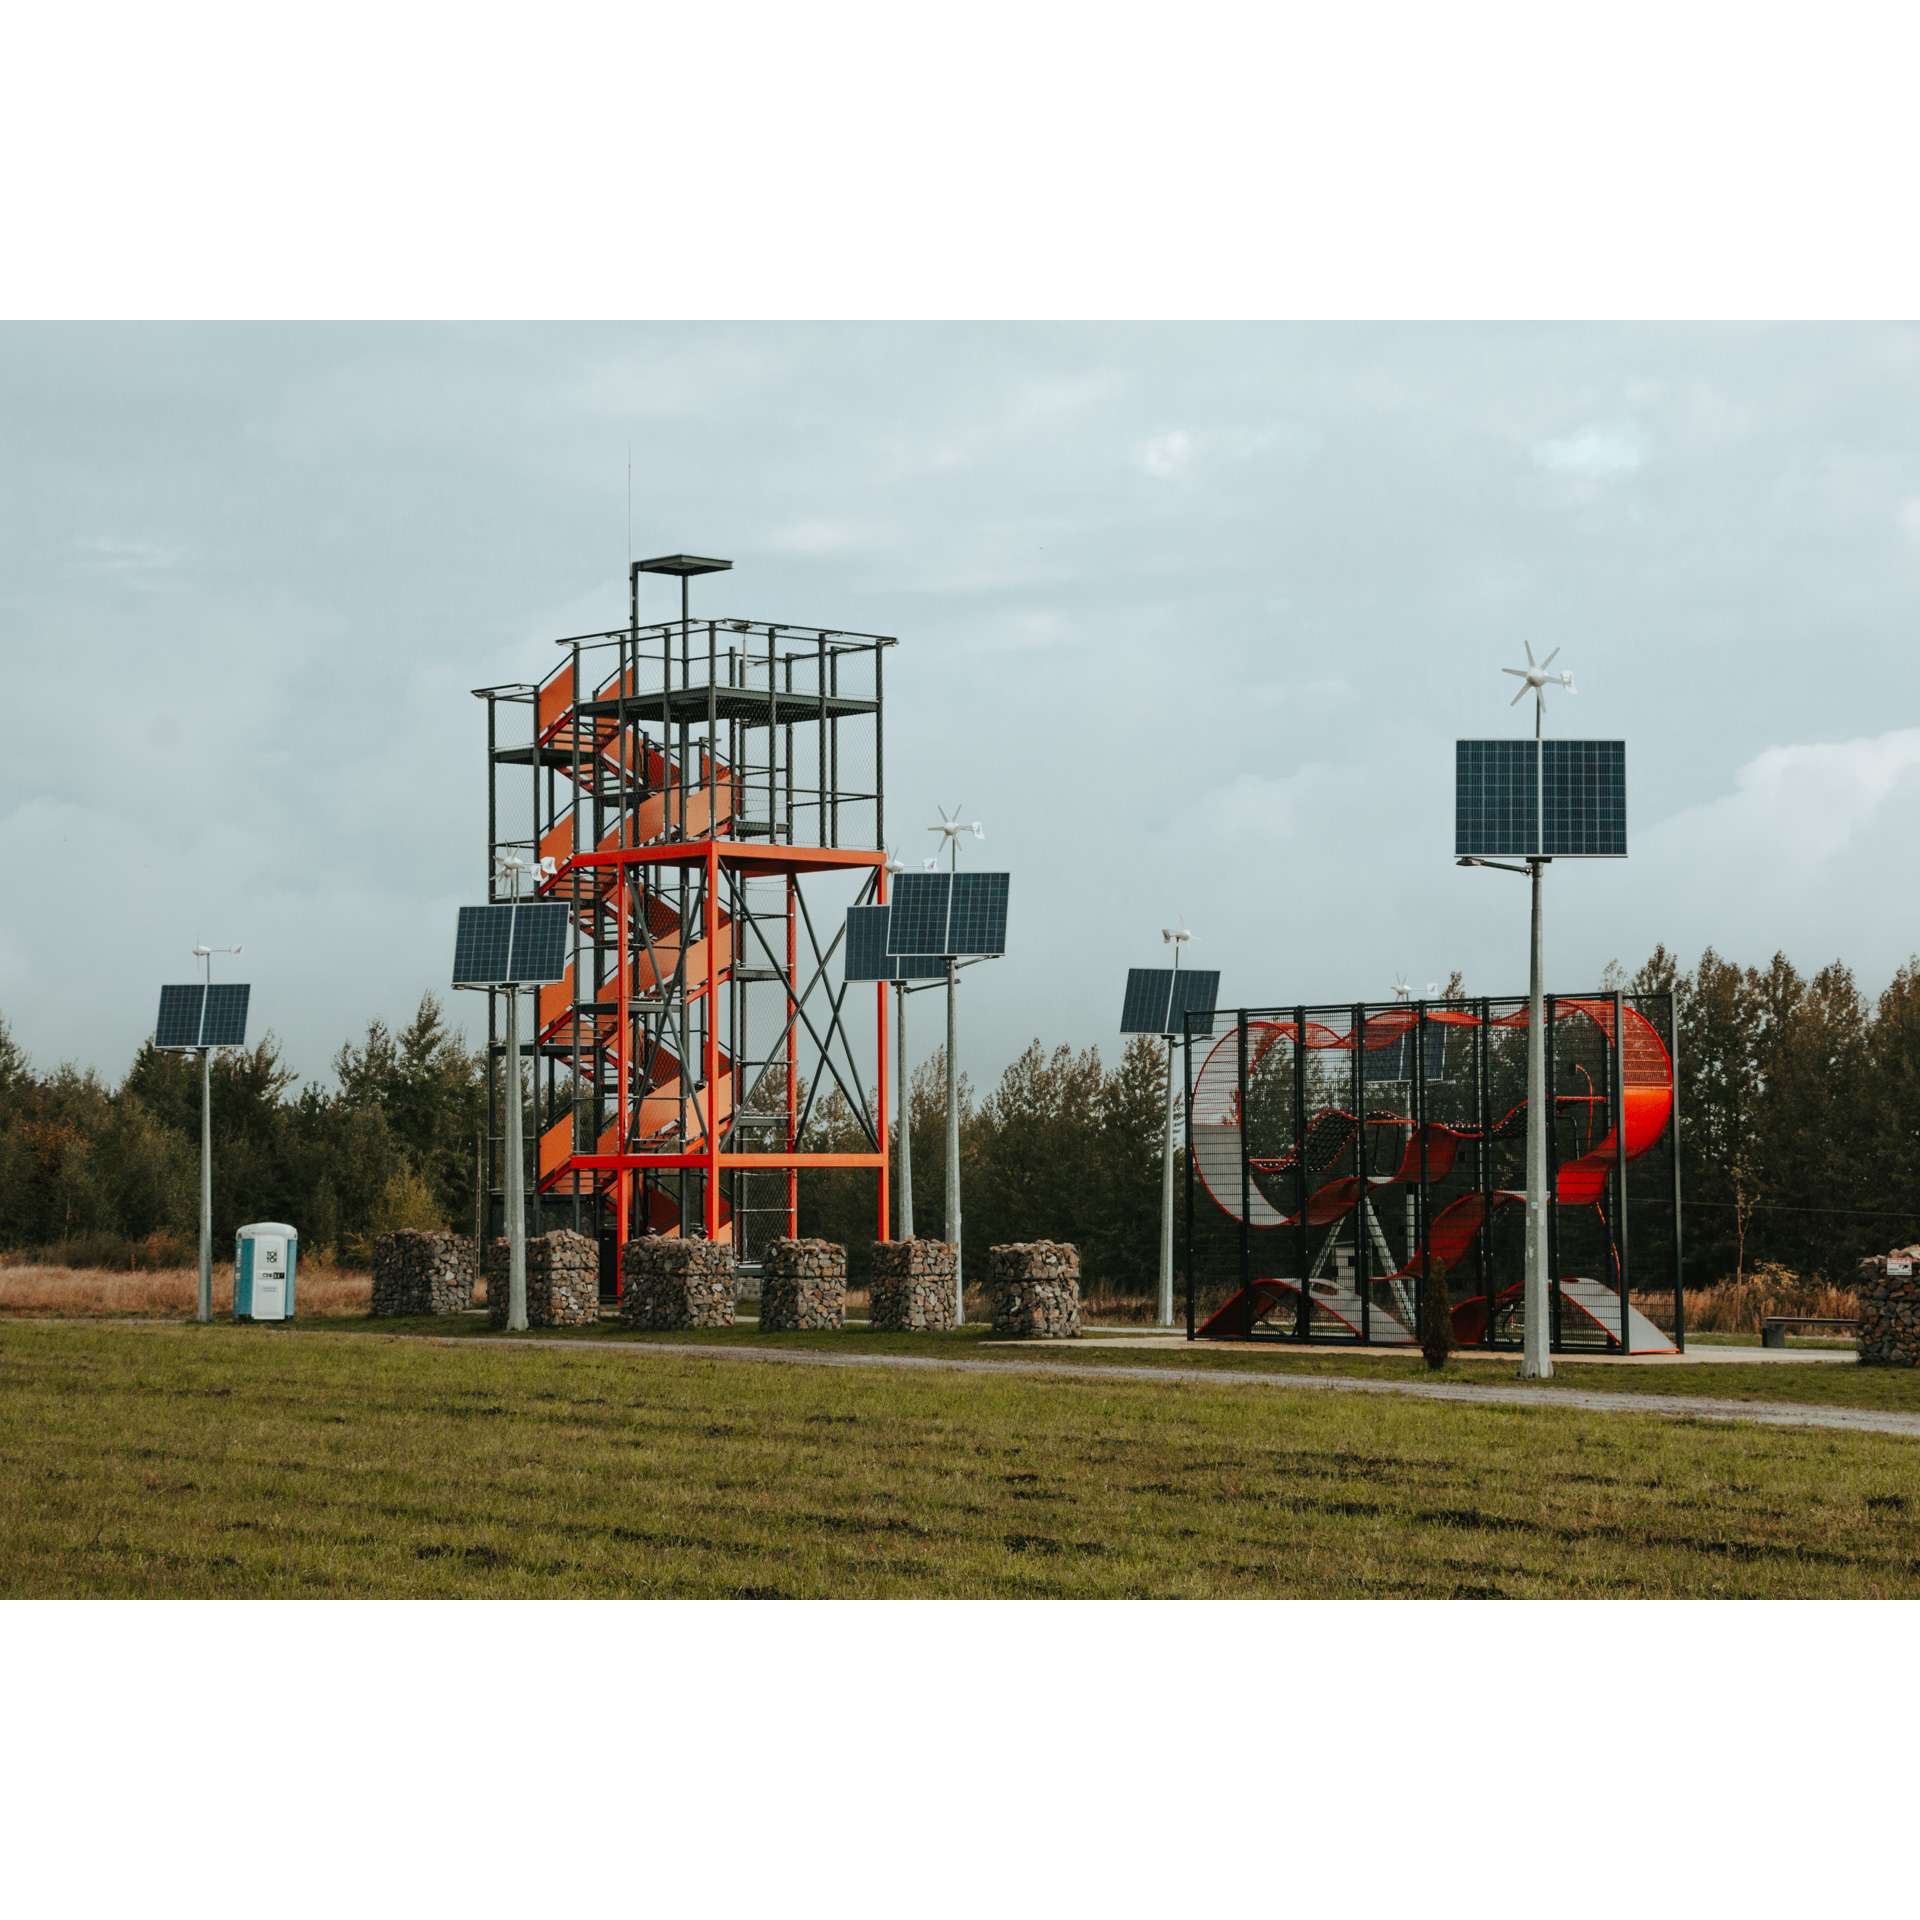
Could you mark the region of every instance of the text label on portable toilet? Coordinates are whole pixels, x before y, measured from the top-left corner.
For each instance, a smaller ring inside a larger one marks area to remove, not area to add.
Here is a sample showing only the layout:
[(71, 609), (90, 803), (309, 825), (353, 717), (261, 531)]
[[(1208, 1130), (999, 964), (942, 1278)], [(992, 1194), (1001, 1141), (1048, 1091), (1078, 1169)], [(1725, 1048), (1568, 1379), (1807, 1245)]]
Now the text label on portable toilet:
[(282, 1321), (294, 1318), (298, 1236), (296, 1229), (283, 1223), (259, 1223), (239, 1228), (236, 1238), (234, 1305), (234, 1321)]

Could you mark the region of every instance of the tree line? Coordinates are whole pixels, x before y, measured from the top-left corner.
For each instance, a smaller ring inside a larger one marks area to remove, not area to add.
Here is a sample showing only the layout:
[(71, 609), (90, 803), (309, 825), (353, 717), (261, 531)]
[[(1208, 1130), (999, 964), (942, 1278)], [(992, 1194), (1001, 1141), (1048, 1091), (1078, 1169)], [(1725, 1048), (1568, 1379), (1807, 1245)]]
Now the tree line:
[[(1688, 972), (1662, 946), (1631, 976), (1610, 968), (1606, 986), (1676, 994), (1680, 1026), (1681, 1157), (1689, 1282), (1697, 1286), (1772, 1262), (1812, 1279), (1847, 1280), (1861, 1255), (1920, 1240), (1920, 960), (1910, 961), (1874, 1001), (1838, 961), (1805, 977), (1779, 954), (1764, 968), (1743, 967), (1708, 949)], [(476, 1137), (485, 1124), (485, 1055), (452, 1030), (431, 993), (397, 1033), (377, 1021), (333, 1057), (334, 1088), (299, 1084), (274, 1039), (216, 1055), (212, 1066), (215, 1244), (249, 1220), (284, 1219), (299, 1227), (307, 1257), (363, 1263), (374, 1233), (396, 1226), (472, 1226)], [(1079, 1245), (1088, 1281), (1123, 1296), (1151, 1293), (1157, 1274), (1165, 1047), (1135, 1037), (1109, 1066), (1095, 1048), (1029, 1046), (982, 1099), (961, 1079), (961, 1199), (972, 1272), (989, 1244), (1056, 1238)], [(144, 1044), (117, 1088), (72, 1065), (37, 1073), (0, 1022), (0, 1249), (105, 1264), (190, 1258), (198, 1229), (199, 1062)], [(801, 1231), (848, 1245), (851, 1277), (864, 1278), (877, 1209), (873, 1172), (808, 1169), (799, 1180)], [(937, 1238), (945, 1228), (945, 1062), (938, 1053), (912, 1070), (908, 1103), (917, 1231)], [(815, 1104), (806, 1144), (821, 1151), (857, 1148), (861, 1127), (837, 1089)]]

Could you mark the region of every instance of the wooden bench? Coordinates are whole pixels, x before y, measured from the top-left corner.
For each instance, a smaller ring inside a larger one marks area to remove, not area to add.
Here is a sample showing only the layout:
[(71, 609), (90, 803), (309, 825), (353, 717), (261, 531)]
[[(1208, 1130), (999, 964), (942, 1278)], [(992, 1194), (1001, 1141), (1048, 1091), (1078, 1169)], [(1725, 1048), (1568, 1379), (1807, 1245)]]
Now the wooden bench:
[(1844, 1334), (1858, 1334), (1859, 1320), (1852, 1318), (1777, 1315), (1762, 1317), (1762, 1344), (1764, 1348), (1785, 1348), (1788, 1329), (1804, 1332), (1812, 1330), (1829, 1331)]

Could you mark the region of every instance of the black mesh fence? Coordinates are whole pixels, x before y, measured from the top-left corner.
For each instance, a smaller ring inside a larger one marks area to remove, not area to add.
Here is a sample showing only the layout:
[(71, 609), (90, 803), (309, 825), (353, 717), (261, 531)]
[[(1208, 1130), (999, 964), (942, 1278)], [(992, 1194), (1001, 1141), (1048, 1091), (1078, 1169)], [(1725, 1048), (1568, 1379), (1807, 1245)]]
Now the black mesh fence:
[[(1498, 1349), (1518, 1346), (1524, 1331), (1528, 1004), (1515, 997), (1236, 1010), (1216, 1016), (1213, 1035), (1187, 1040), (1187, 1271), (1193, 1330), (1205, 1335), (1414, 1346), (1443, 1299), (1455, 1345)], [(1668, 1342), (1632, 1297), (1683, 1329), (1671, 995), (1594, 992), (1546, 999), (1550, 1308), (1557, 1351), (1643, 1351)]]

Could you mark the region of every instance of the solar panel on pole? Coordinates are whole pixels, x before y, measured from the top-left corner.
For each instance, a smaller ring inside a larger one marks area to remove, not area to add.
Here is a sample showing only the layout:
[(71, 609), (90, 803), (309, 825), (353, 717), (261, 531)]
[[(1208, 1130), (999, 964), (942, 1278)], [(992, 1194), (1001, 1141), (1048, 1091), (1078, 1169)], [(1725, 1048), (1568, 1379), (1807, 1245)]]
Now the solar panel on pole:
[(1460, 740), (1456, 742), (1456, 856), (1522, 858), (1538, 853), (1537, 745), (1532, 740)]
[(886, 952), (890, 907), (881, 904), (851, 907), (847, 912), (844, 977), (849, 982), (890, 981), (897, 978), (896, 963)]
[(199, 1048), (206, 988), (201, 982), (188, 985), (168, 985), (162, 987), (154, 1046), (167, 1050)]
[(452, 984), (457, 987), (553, 984), (564, 977), (568, 942), (568, 908), (560, 902), (524, 902), (461, 907), (459, 911)]
[(208, 1047), (236, 1047), (244, 1044), (250, 989), (248, 984), (215, 984), (208, 989), (200, 1045)]
[(1010, 874), (1004, 872), (961, 872), (953, 875), (952, 900), (945, 952), (955, 956), (999, 956), (1005, 953)]
[(1480, 858), (1621, 858), (1627, 855), (1624, 741), (1457, 740), (1456, 745), (1456, 856)]
[(890, 905), (880, 904), (853, 907), (848, 910), (844, 977), (848, 982), (938, 980), (945, 978), (945, 961), (943, 956), (891, 956), (887, 951)]
[(1220, 978), (1219, 970), (1183, 969), (1176, 971), (1167, 1017), (1167, 1032), (1178, 1039), (1191, 1033), (1195, 1037), (1211, 1036)]
[(515, 904), (509, 963), (510, 977), (517, 985), (555, 984), (565, 977), (569, 930), (567, 906), (555, 901)]
[(459, 910), (452, 984), (480, 986), (498, 985), (507, 978), (512, 926), (512, 906), (465, 906)]
[(1168, 1031), (1168, 1013), (1175, 974), (1173, 969), (1132, 968), (1128, 974), (1120, 1030), (1123, 1035), (1142, 1034), (1161, 1035)]
[(939, 873), (908, 873), (897, 876), (889, 906), (888, 951), (890, 955), (944, 956), (950, 951), (947, 940), (954, 875)]
[(1551, 739), (1543, 742), (1540, 774), (1544, 816), (1541, 852), (1552, 858), (1626, 858), (1625, 742), (1619, 741)]

